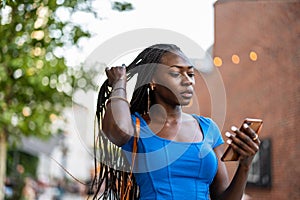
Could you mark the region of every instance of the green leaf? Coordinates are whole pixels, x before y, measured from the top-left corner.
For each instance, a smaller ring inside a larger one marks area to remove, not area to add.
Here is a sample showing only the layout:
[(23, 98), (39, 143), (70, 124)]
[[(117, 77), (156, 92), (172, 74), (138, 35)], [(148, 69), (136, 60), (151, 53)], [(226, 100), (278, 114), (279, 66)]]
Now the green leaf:
[(129, 11), (134, 9), (131, 3), (125, 2), (120, 2), (116, 1), (112, 3), (112, 9), (115, 10), (122, 12), (123, 11)]

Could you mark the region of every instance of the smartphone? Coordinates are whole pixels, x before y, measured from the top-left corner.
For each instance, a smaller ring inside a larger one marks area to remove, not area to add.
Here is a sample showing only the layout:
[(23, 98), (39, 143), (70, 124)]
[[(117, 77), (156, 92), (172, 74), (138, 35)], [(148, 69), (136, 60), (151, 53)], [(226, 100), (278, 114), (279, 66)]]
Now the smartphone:
[[(263, 121), (264, 120), (260, 119), (246, 118), (240, 128), (241, 131), (243, 131), (243, 124), (245, 123), (249, 125), (258, 135), (262, 127)], [(237, 161), (239, 158), (239, 154), (234, 151), (230, 146), (228, 146), (220, 160), (224, 162), (229, 161)]]

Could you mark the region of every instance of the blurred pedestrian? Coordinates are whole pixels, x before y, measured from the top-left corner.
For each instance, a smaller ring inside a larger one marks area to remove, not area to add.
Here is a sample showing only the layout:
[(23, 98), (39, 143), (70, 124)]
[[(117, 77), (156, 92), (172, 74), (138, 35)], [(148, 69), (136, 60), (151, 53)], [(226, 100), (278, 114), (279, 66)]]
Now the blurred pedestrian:
[(22, 195), (21, 199), (24, 200), (36, 200), (36, 190), (35, 192), (36, 185), (33, 179), (29, 177), (26, 177), (24, 182), (25, 182), (24, 186), (22, 190)]

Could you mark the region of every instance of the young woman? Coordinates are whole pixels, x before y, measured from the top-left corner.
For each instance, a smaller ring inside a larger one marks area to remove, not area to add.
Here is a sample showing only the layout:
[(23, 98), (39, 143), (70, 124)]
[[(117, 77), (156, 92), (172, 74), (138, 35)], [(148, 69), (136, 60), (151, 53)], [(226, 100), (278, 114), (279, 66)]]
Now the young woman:
[[(195, 82), (194, 75), (194, 68), (189, 60), (177, 46), (170, 44), (158, 44), (145, 48), (129, 66), (107, 68), (106, 72), (108, 79), (102, 86), (99, 93), (97, 109), (98, 122), (102, 125), (101, 130), (110, 141), (123, 149), (130, 162), (131, 156), (127, 153), (132, 151), (137, 118), (140, 122), (140, 133), (134, 170), (134, 176), (139, 188), (139, 196), (141, 200), (169, 199), (208, 200), (226, 199), (230, 200), (241, 199), (245, 188), (247, 177), (252, 160), (259, 148), (260, 142), (255, 132), (245, 124), (245, 132), (241, 132), (236, 127), (232, 130), (238, 138), (230, 134), (227, 141), (234, 150), (240, 154), (238, 167), (234, 177), (230, 183), (227, 173), (225, 164), (219, 160), (224, 152), (223, 140), (219, 130), (215, 123), (209, 118), (183, 112), (181, 107), (189, 104), (193, 95)], [(134, 75), (138, 75), (134, 92), (130, 103), (127, 102), (126, 84)]]

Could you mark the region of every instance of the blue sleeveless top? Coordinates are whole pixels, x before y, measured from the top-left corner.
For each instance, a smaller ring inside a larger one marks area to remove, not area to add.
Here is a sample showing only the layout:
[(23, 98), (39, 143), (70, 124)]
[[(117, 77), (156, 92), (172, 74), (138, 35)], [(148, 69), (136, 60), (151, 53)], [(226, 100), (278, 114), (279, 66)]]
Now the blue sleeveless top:
[[(136, 155), (136, 160), (133, 171), (137, 182), (140, 188), (140, 200), (147, 200), (209, 200), (209, 187), (218, 169), (218, 161), (213, 149), (224, 142), (217, 126), (211, 119), (196, 115), (192, 115), (198, 122), (203, 134), (203, 141), (193, 143), (185, 142), (179, 142), (173, 141), (156, 136), (151, 130), (144, 119), (137, 113), (131, 115), (134, 126), (137, 116), (140, 120), (140, 135), (138, 143), (138, 152)], [(132, 150), (133, 144), (133, 136), (122, 148), (129, 162), (131, 163)]]

